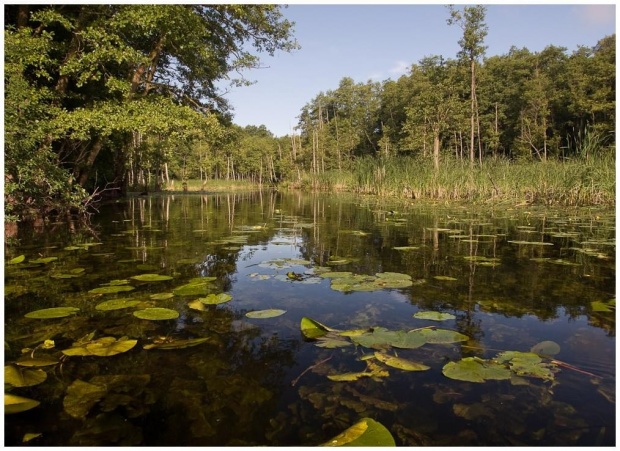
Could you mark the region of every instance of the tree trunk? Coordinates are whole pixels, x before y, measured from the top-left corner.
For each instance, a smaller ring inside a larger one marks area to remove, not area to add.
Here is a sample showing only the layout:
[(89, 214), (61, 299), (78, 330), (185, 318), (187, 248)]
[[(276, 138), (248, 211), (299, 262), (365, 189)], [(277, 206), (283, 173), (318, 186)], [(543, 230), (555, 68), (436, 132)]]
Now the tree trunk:
[(85, 163), (80, 166), (78, 173), (77, 179), (80, 186), (84, 188), (88, 180), (89, 174), (95, 160), (103, 145), (103, 141), (101, 137), (97, 137), (90, 147), (87, 158)]
[(475, 120), (474, 115), (475, 105), (474, 107), (475, 99), (475, 61), (472, 56), (471, 61), (471, 97), (470, 132), (470, 163), (473, 168), (475, 157), (475, 153), (474, 149), (475, 139)]
[(435, 170), (438, 172), (439, 168), (439, 153), (440, 143), (439, 134), (436, 130), (434, 134), (433, 157)]

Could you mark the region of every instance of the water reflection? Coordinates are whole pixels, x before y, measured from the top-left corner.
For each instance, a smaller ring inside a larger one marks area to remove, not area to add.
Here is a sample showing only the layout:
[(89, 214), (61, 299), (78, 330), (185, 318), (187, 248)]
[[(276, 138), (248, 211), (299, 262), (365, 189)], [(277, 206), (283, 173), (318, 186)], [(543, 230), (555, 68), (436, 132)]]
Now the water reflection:
[[(399, 445), (590, 445), (615, 443), (615, 316), (604, 310), (615, 294), (613, 212), (585, 210), (562, 211), (406, 203), (351, 196), (243, 192), (226, 194), (137, 197), (103, 207), (88, 227), (52, 224), (7, 231), (11, 239), (5, 246), (6, 261), (24, 253), (27, 262), (5, 267), (5, 361), (10, 364), (45, 340), (55, 340), (55, 349), (37, 351), (37, 355), (62, 356), (61, 351), (94, 331), (97, 337), (128, 337), (139, 341), (135, 349), (112, 357), (71, 357), (45, 371), (51, 375), (44, 384), (10, 391), (42, 402), (37, 409), (5, 417), (6, 444), (21, 445), (25, 433), (40, 433), (36, 445), (317, 445), (366, 416), (386, 424)], [(439, 326), (469, 336), (467, 343), (425, 346), (397, 351), (399, 356), (423, 362), (432, 369), (420, 374), (389, 369), (389, 376), (336, 384), (326, 375), (360, 371), (368, 364), (359, 359), (375, 351), (359, 346), (325, 350), (301, 339), (298, 322), (305, 316), (340, 330), (380, 327), (406, 331), (433, 324), (413, 317), (417, 311), (442, 311), (457, 316)], [(452, 380), (441, 375), (444, 364), (470, 356), (487, 359), (504, 350), (526, 351), (543, 340), (553, 340), (562, 346), (557, 358), (597, 378), (563, 367), (553, 382), (521, 378), (476, 384)], [(336, 291), (314, 274), (316, 266), (368, 276), (393, 272), (412, 276), (410, 287), (369, 291)], [(158, 321), (137, 320), (130, 309), (101, 312), (94, 307), (102, 301), (127, 297), (141, 302), (138, 308), (159, 307), (179, 311), (178, 320)], [(81, 311), (72, 317), (44, 320), (23, 318), (30, 311), (57, 306), (75, 306)], [(156, 299), (197, 278), (215, 277), (203, 294)], [(156, 341), (199, 338), (209, 339), (197, 347), (168, 350), (143, 350), (144, 345)], [(198, 311), (188, 307), (189, 302), (210, 293), (231, 293), (232, 301)], [(124, 281), (136, 290), (104, 296), (87, 293), (94, 288)], [(272, 308), (285, 309), (286, 315), (265, 320), (247, 319), (246, 312)], [(171, 281), (140, 283), (129, 279), (144, 272), (173, 276)], [(50, 264), (27, 265), (38, 256), (59, 258)], [(66, 406), (77, 402), (84, 414), (76, 418)], [(91, 395), (74, 394), (81, 383), (90, 384)], [(84, 270), (79, 277), (59, 277), (79, 268)]]

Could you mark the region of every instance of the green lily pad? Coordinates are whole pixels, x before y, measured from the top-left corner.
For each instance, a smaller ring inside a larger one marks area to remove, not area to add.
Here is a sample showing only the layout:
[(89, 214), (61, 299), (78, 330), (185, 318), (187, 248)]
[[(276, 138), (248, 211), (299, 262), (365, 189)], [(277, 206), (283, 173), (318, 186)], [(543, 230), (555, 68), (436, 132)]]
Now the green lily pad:
[(351, 342), (338, 337), (334, 337), (327, 335), (329, 336), (324, 336), (317, 338), (316, 346), (319, 347), (331, 349), (343, 347), (352, 346), (353, 344)]
[(376, 327), (370, 332), (358, 335), (352, 336), (351, 340), (357, 344), (368, 348), (377, 349), (386, 349), (393, 347), (404, 349), (414, 349), (420, 347), (426, 343), (426, 339), (422, 335), (411, 332), (406, 332), (401, 330), (397, 331), (390, 331), (381, 327)]
[(35, 357), (33, 358), (28, 355), (27, 356), (23, 356), (16, 361), (15, 364), (20, 366), (31, 367), (39, 367), (55, 365), (59, 363), (59, 361), (50, 357)]
[(132, 276), (131, 279), (132, 279), (143, 282), (151, 282), (164, 281), (171, 280), (174, 278), (173, 277), (165, 275), (153, 274), (140, 274), (142, 275)]
[(202, 262), (202, 260), (198, 258), (183, 258), (185, 259), (180, 259), (175, 262), (178, 264), (198, 264)]
[(455, 281), (459, 279), (449, 276), (434, 276), (434, 279), (444, 281)]
[(23, 412), (34, 408), (38, 406), (41, 402), (34, 400), (14, 395), (5, 393), (4, 398), (4, 410), (5, 414), (11, 414)]
[(308, 339), (315, 339), (322, 336), (326, 335), (330, 331), (334, 330), (316, 321), (306, 317), (302, 317), (300, 324), (301, 332), (304, 337)]
[(24, 443), (26, 443), (43, 435), (41, 434), (43, 433), (25, 433), (22, 439), (23, 444)]
[(204, 298), (197, 299), (202, 303), (206, 305), (211, 305), (220, 304), (228, 302), (232, 299), (232, 295), (225, 293), (218, 294), (210, 294)]
[(353, 276), (353, 272), (339, 271), (334, 271), (332, 272), (322, 272), (320, 273), (320, 277), (327, 278), (345, 278)]
[(101, 284), (101, 286), (116, 286), (127, 285), (131, 282), (127, 279), (114, 279), (107, 283)]
[(33, 370), (31, 369), (18, 368), (14, 366), (10, 365), (4, 367), (4, 381), (14, 387), (21, 387), (34, 386), (44, 382), (47, 378), (47, 373), (40, 369)]
[(507, 241), (510, 243), (522, 245), (526, 245), (545, 246), (553, 246), (553, 243), (545, 242), (537, 242), (523, 241), (515, 240), (513, 241)]
[(67, 393), (63, 401), (63, 405), (65, 412), (75, 419), (83, 419), (87, 415), (91, 408), (105, 396), (107, 392), (106, 388), (99, 385), (93, 384), (77, 379), (67, 388)]
[(257, 311), (247, 312), (245, 316), (249, 318), (259, 319), (263, 319), (277, 317), (282, 315), (286, 313), (286, 310), (276, 309), (267, 309), (265, 310), (261, 310)]
[(173, 289), (173, 294), (179, 296), (200, 296), (207, 295), (211, 288), (210, 281), (202, 281), (200, 282), (191, 282)]
[(122, 292), (131, 291), (135, 289), (135, 288), (131, 286), (121, 285), (117, 285), (113, 286), (106, 286), (93, 289), (88, 292), (91, 294), (110, 294)]
[(173, 293), (166, 292), (162, 293), (159, 293), (150, 295), (150, 299), (155, 300), (165, 300), (170, 299), (175, 296), (174, 295)]
[(135, 311), (132, 314), (138, 318), (148, 320), (167, 320), (174, 319), (178, 318), (179, 314), (177, 311), (171, 309), (161, 308), (147, 308), (147, 309)]
[(394, 250), (404, 251), (408, 251), (417, 250), (421, 247), (418, 246), (400, 246), (396, 247), (393, 247)]
[(166, 350), (175, 349), (181, 349), (196, 346), (203, 343), (207, 342), (210, 338), (198, 338), (196, 339), (191, 339), (175, 340), (166, 342), (158, 343), (154, 343), (148, 344), (143, 346), (143, 349), (149, 350), (150, 349), (162, 349)]
[(417, 312), (412, 316), (418, 319), (423, 319), (435, 321), (443, 321), (457, 318), (453, 315), (448, 313), (441, 312), (427, 311), (422, 312)]
[(45, 264), (58, 260), (58, 257), (47, 257), (45, 258), (41, 258), (33, 260), (29, 260), (29, 263), (38, 264)]
[(594, 301), (590, 303), (593, 311), (601, 313), (615, 313), (615, 298), (607, 301)]
[(555, 342), (551, 341), (543, 341), (533, 346), (529, 351), (535, 354), (546, 356), (554, 356), (560, 352), (560, 345)]
[(510, 370), (499, 364), (494, 362), (488, 361), (475, 357), (467, 357), (459, 361), (446, 363), (441, 372), (447, 377), (452, 379), (478, 383), (482, 383), (488, 380), (503, 380), (510, 379), (511, 375)]
[(26, 318), (41, 319), (45, 319), (60, 318), (69, 316), (79, 311), (81, 309), (74, 307), (57, 307), (53, 308), (43, 309), (27, 313), (25, 316)]
[(7, 265), (12, 265), (22, 263), (25, 259), (25, 255), (21, 255), (19, 256), (14, 258), (8, 261)]
[(109, 311), (122, 309), (134, 307), (142, 302), (138, 300), (126, 298), (121, 298), (119, 299), (115, 299), (106, 301), (96, 305), (94, 309), (101, 311)]
[(364, 377), (371, 377), (374, 375), (369, 372), (359, 372), (355, 373), (346, 373), (331, 375), (326, 376), (331, 380), (340, 382), (349, 381), (354, 381)]
[(499, 363), (509, 363), (511, 371), (515, 372), (518, 376), (534, 377), (549, 381), (554, 379), (554, 374), (552, 370), (552, 366), (542, 362), (542, 358), (538, 355), (531, 352), (507, 351), (499, 354), (493, 359)]
[(370, 418), (363, 418), (360, 421), (332, 439), (322, 444), (322, 446), (395, 446), (395, 441), (388, 429), (380, 423)]
[(188, 307), (194, 310), (201, 311), (206, 311), (207, 309), (205, 305), (199, 300), (201, 299), (197, 299), (188, 303)]
[(423, 329), (419, 330), (415, 330), (408, 333), (413, 334), (417, 334), (423, 337), (426, 343), (437, 344), (447, 344), (465, 341), (469, 341), (469, 337), (455, 331), (443, 329)]
[(103, 337), (96, 340), (85, 342), (74, 343), (72, 347), (62, 351), (64, 355), (73, 356), (100, 356), (105, 357), (112, 356), (129, 351), (137, 344), (137, 340), (131, 340), (126, 337), (122, 337), (117, 340), (115, 337)]
[(380, 352), (375, 352), (374, 355), (378, 360), (389, 366), (407, 371), (424, 371), (430, 369), (430, 367), (420, 363), (397, 357), (388, 355)]

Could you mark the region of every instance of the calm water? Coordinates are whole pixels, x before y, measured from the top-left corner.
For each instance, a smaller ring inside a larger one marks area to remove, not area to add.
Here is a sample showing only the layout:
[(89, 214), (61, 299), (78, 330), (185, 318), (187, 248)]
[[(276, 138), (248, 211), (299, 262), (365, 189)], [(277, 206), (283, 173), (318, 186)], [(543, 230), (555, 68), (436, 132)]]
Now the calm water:
[[(5, 392), (41, 402), (34, 409), (5, 416), (5, 445), (35, 445), (150, 445), (318, 445), (367, 416), (386, 426), (398, 445), (615, 445), (615, 311), (615, 212), (596, 209), (557, 210), (529, 207), (413, 204), (349, 196), (267, 193), (224, 195), (157, 196), (131, 199), (101, 208), (88, 228), (55, 224), (22, 230), (6, 239), (5, 262), (24, 254), (25, 261), (5, 266), (5, 363), (36, 378), (44, 371), (47, 379), (36, 385), (6, 388)], [(431, 369), (411, 372), (389, 367), (370, 357), (376, 350), (366, 346), (318, 347), (322, 342), (304, 339), (299, 328), (303, 316), (340, 330), (378, 328), (407, 331), (432, 326), (464, 334), (467, 340), (441, 344), (427, 343), (414, 349), (383, 348), (384, 352), (424, 364)], [(560, 347), (542, 361), (551, 377), (511, 374), (511, 378), (477, 383), (449, 378), (442, 371), (445, 365), (471, 356), (490, 360), (503, 351), (526, 351), (547, 340)], [(389, 272), (410, 275), (410, 286), (369, 291), (338, 290), (330, 278), (318, 276), (326, 269), (369, 276)], [(61, 351), (105, 337), (137, 339), (135, 347), (112, 356), (64, 355)], [(137, 318), (132, 312), (156, 306), (179, 312), (178, 319), (153, 321)], [(80, 308), (68, 317), (45, 319), (25, 318), (30, 311), (62, 306)], [(231, 295), (233, 300), (196, 311), (187, 304), (220, 292)], [(367, 371), (368, 365), (382, 368), (382, 374), (346, 382), (329, 380), (329, 375)], [(206, 341), (192, 348), (144, 349), (144, 345), (205, 337)], [(217, 278), (200, 286), (200, 294), (180, 295), (179, 288), (196, 278)], [(247, 311), (285, 309), (282, 316), (264, 319), (246, 318)], [(112, 299), (129, 299), (127, 308), (103, 311), (94, 307)], [(413, 317), (415, 313), (433, 311), (454, 315), (442, 322)], [(33, 356), (58, 363), (28, 367), (12, 365)], [(145, 283), (130, 278), (142, 274), (168, 275), (173, 279)], [(135, 287), (131, 290), (103, 295), (89, 292), (103, 286)], [(44, 257), (58, 257), (52, 262), (29, 263)], [(176, 290), (178, 294), (153, 298)]]

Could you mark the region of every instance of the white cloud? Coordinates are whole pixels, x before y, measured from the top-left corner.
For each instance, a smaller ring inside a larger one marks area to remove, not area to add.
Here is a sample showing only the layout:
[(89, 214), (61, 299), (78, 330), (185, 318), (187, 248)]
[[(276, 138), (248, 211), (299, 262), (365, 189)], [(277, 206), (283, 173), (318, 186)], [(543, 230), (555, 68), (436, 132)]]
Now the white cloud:
[(396, 64), (388, 71), (393, 75), (402, 75), (406, 73), (409, 69), (410, 68), (410, 64), (404, 61), (400, 60), (396, 62)]

